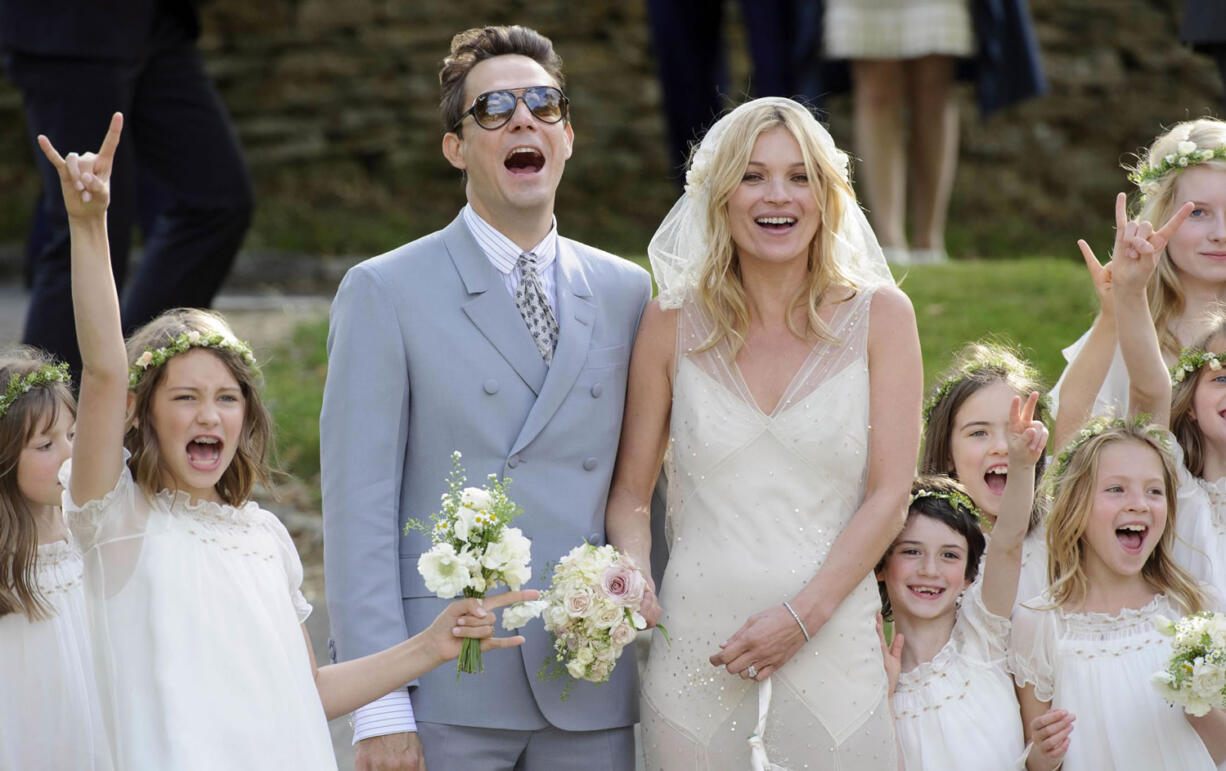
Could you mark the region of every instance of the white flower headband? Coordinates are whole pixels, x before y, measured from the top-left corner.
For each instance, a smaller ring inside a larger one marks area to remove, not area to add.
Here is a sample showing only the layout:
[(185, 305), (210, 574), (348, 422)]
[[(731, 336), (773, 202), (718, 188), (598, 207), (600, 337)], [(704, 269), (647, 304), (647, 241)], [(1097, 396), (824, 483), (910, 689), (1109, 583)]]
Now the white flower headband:
[(196, 330), (180, 334), (172, 340), (170, 346), (154, 349), (146, 349), (129, 369), (129, 390), (135, 389), (148, 369), (161, 366), (172, 357), (195, 347), (230, 351), (239, 354), (247, 365), (258, 370), (257, 362), (248, 345), (241, 341), (218, 333), (202, 334)]
[(1143, 197), (1147, 198), (1157, 191), (1158, 185), (1162, 177), (1172, 170), (1179, 170), (1215, 159), (1226, 159), (1226, 147), (1208, 148), (1200, 149), (1193, 141), (1185, 140), (1177, 144), (1175, 153), (1170, 153), (1158, 159), (1156, 163), (1152, 157), (1143, 162), (1127, 177), (1141, 190)]
[(56, 382), (69, 383), (71, 380), (66, 363), (44, 365), (37, 370), (24, 375), (16, 373), (11, 376), (6, 390), (0, 397), (0, 418), (4, 417), (10, 407), (22, 396), (34, 388), (44, 386)]

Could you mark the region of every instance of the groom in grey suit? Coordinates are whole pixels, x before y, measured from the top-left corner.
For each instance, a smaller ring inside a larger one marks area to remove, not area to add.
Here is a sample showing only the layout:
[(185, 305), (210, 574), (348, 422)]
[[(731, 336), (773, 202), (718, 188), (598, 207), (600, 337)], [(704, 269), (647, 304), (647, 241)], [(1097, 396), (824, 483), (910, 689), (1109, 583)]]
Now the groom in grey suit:
[[(430, 542), (421, 533), (402, 534), (406, 519), (424, 520), (439, 509), (453, 450), (459, 450), (472, 485), (492, 474), (513, 478), (509, 493), (525, 510), (516, 523), (532, 541), (533, 588), (543, 588), (545, 567), (585, 540), (604, 543), (604, 510), (620, 433), (629, 357), (639, 318), (652, 292), (648, 274), (634, 264), (559, 235), (553, 212), (555, 193), (573, 142), (559, 59), (548, 39), (524, 27), (488, 27), (458, 34), (441, 71), (444, 156), (464, 174), (468, 204), (448, 227), (356, 266), (345, 276), (333, 304), (328, 342), (329, 367), (320, 424), (327, 594), (334, 660), (349, 660), (386, 648), (425, 628), (445, 604), (427, 590), (415, 564)], [(565, 682), (536, 677), (552, 650), (540, 622), (530, 622), (522, 649), (486, 654), (484, 674), (457, 676), (446, 666), (354, 713), (357, 768), (454, 770), (632, 769), (634, 762), (632, 727), (637, 718), (637, 677), (632, 646), (606, 685), (575, 684), (566, 703), (559, 701)]]

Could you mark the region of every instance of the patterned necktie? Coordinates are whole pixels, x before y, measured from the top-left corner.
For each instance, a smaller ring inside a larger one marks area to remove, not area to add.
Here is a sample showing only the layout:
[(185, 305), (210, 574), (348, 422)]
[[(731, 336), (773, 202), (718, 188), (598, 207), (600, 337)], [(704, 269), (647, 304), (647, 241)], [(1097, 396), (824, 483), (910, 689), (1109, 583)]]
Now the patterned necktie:
[(546, 364), (550, 365), (558, 336), (558, 324), (541, 283), (537, 270), (536, 256), (531, 253), (524, 253), (519, 256), (516, 265), (520, 271), (520, 280), (515, 295), (516, 304)]

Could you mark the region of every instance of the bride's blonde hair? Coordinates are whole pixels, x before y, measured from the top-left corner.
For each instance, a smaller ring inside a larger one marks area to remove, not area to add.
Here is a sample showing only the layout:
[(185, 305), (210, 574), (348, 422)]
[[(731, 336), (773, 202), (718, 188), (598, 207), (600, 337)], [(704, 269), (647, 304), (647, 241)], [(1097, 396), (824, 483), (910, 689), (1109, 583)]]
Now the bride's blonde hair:
[[(809, 247), (807, 263), (807, 285), (799, 289), (788, 310), (787, 323), (792, 333), (803, 340), (812, 334), (822, 341), (837, 342), (817, 312), (831, 287), (844, 287), (855, 290), (855, 284), (843, 274), (832, 258), (836, 224), (842, 220), (844, 206), (856, 206), (855, 192), (823, 148), (815, 131), (816, 119), (799, 103), (772, 100), (727, 117), (730, 121), (710, 160), (710, 170), (707, 218), (707, 243), (711, 245), (699, 271), (698, 298), (712, 322), (712, 333), (697, 350), (707, 350), (727, 338), (734, 354), (742, 346), (749, 323), (749, 313), (728, 212), (728, 202), (742, 180), (758, 137), (766, 131), (780, 127), (786, 129), (799, 145), (820, 220), (817, 232)], [(794, 321), (794, 311), (804, 305), (808, 324), (802, 329)], [(854, 290), (839, 301), (854, 298)]]

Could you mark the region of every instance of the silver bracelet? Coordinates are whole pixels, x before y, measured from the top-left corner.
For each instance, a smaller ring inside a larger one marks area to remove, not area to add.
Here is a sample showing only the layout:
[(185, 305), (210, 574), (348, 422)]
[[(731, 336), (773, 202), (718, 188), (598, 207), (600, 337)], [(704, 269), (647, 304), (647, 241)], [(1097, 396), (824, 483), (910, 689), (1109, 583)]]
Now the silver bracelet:
[(798, 624), (804, 636), (806, 641), (809, 641), (811, 638), (802, 620), (795, 610), (791, 607), (789, 602), (786, 601), (782, 603)]

